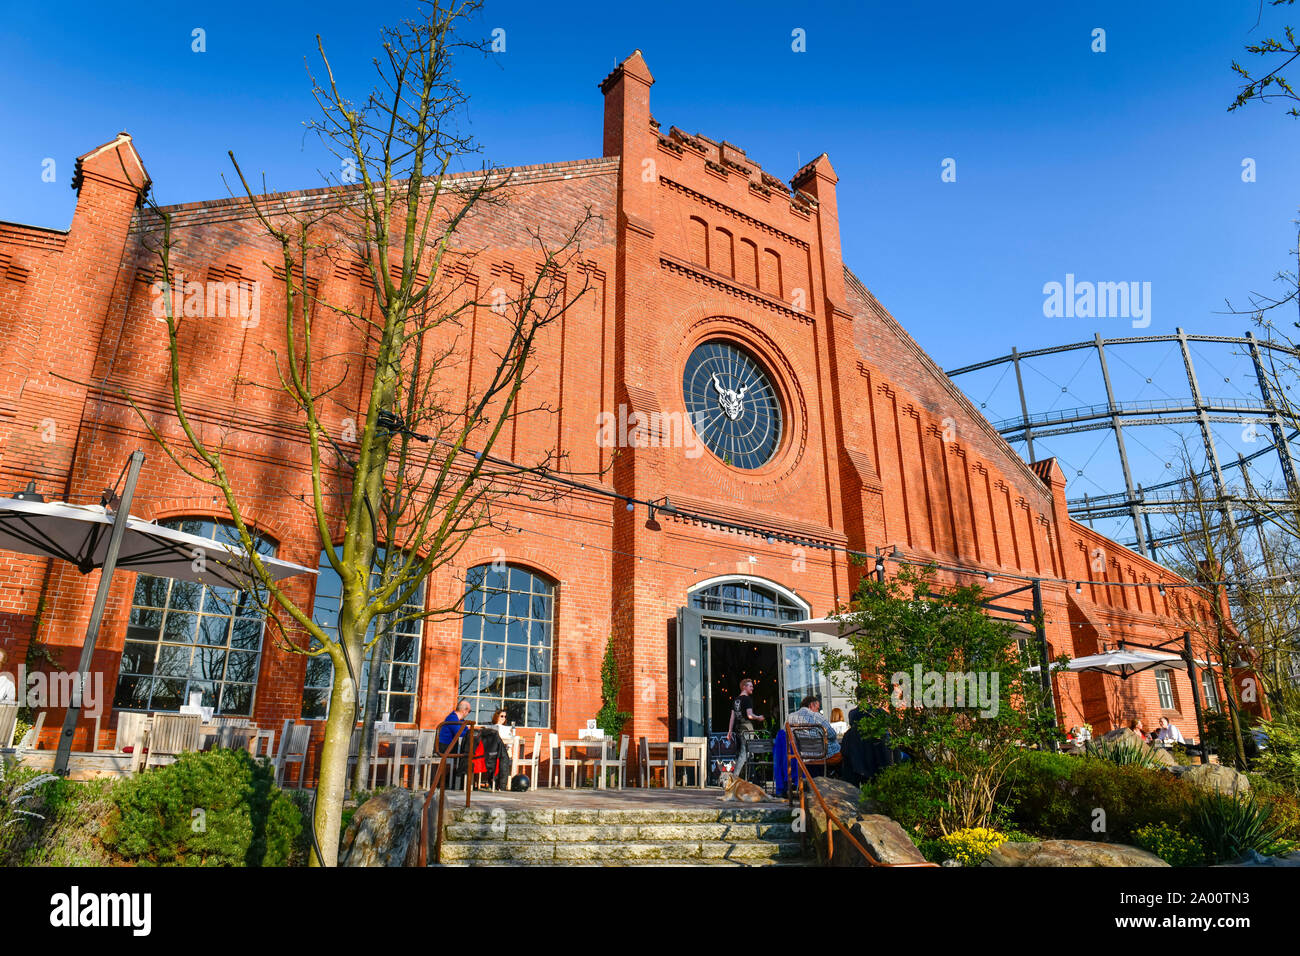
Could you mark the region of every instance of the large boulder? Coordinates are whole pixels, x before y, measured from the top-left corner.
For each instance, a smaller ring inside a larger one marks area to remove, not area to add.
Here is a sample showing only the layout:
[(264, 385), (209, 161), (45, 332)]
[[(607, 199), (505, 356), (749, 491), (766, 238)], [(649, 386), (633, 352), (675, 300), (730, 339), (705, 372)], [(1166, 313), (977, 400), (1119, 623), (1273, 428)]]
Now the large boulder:
[(1101, 737), (1101, 741), (1107, 744), (1133, 744), (1146, 747), (1146, 743), (1142, 736), (1127, 727), (1123, 727), (1112, 730)]
[(1161, 746), (1156, 746), (1148, 748), (1153, 755), (1155, 760), (1163, 767), (1177, 766), (1177, 761), (1169, 750)]
[(1070, 840), (1050, 840), (1024, 843), (1005, 843), (993, 851), (983, 865), (997, 867), (1166, 867), (1167, 863), (1152, 853), (1127, 845)]
[[(877, 808), (871, 800), (861, 800), (859, 788), (835, 778), (817, 778), (817, 786), (828, 807), (875, 859), (887, 863), (925, 862), (923, 856), (900, 825), (888, 817), (874, 812)], [(825, 857), (827, 818), (816, 798), (808, 795), (806, 799), (809, 837), (816, 850), (820, 862), (834, 866), (869, 866), (846, 837), (843, 830), (837, 828), (833, 837), (834, 854), (828, 861)]]
[(1219, 764), (1201, 764), (1179, 769), (1178, 774), (1181, 779), (1209, 792), (1218, 792), (1232, 796), (1242, 795), (1251, 789), (1249, 780), (1233, 768)]
[[(861, 805), (862, 800), (859, 788), (838, 778), (820, 777), (815, 779), (817, 787), (828, 807), (847, 825), (861, 813), (866, 812)], [(817, 800), (809, 793), (805, 794), (805, 804), (811, 819), (811, 834), (825, 833), (826, 823), (825, 816)]]
[(356, 811), (345, 832), (339, 852), (339, 865), (345, 867), (391, 867), (414, 866), (418, 864), (418, 838), (424, 794), (400, 788), (391, 788), (378, 793)]
[[(850, 827), (853, 834), (872, 856), (882, 863), (894, 864), (926, 862), (924, 856), (897, 822), (886, 816), (878, 814), (868, 814), (858, 818)], [(867, 865), (855, 851), (855, 855), (861, 861), (858, 865)]]

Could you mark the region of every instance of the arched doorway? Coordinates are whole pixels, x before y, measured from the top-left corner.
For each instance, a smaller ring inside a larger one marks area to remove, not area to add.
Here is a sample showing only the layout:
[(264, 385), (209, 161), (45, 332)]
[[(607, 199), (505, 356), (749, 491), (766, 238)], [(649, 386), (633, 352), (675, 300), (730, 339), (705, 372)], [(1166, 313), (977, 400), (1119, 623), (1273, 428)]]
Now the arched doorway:
[(765, 717), (764, 729), (772, 732), (783, 726), (786, 715), (797, 707), (803, 697), (813, 693), (828, 699), (828, 682), (818, 669), (822, 644), (811, 642), (809, 632), (789, 627), (790, 623), (810, 617), (810, 606), (793, 592), (772, 581), (749, 576), (733, 575), (705, 580), (689, 590), (687, 604), (678, 611), (676, 632), (677, 684), (677, 737), (708, 736), (710, 745), (710, 778), (715, 780), (721, 764), (735, 749), (726, 745), (731, 702), (743, 677), (755, 680), (755, 711)]

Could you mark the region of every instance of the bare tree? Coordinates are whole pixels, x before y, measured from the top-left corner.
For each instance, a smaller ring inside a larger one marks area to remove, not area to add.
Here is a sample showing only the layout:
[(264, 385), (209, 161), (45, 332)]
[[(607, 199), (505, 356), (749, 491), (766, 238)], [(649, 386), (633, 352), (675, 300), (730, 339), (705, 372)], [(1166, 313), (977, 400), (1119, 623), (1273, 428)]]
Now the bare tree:
[[(160, 261), (170, 361), (171, 403), (181, 435), (171, 437), (149, 423), (152, 434), (178, 468), (219, 494), (255, 571), (249, 587), (278, 639), (295, 654), (329, 658), (333, 671), (315, 807), (313, 865), (336, 865), (350, 736), (364, 701), (359, 683), (364, 658), (372, 655), (369, 722), (373, 720), (386, 633), (403, 620), (460, 614), (464, 594), (412, 611), (411, 602), (430, 573), (453, 566), (457, 553), (478, 530), (498, 522), (505, 496), (553, 497), (559, 493), (549, 478), (560, 462), (554, 450), (517, 465), (491, 454), (501, 434), (518, 415), (551, 409), (520, 407), (521, 389), (535, 366), (538, 335), (567, 312), (587, 289), (581, 248), (596, 222), (590, 208), (564, 227), (526, 227), (538, 267), (510, 288), (491, 289), (485, 301), (464, 281), (477, 254), (462, 234), (475, 217), (508, 201), (509, 174), (486, 166), (471, 174), (452, 172), (477, 147), (458, 127), (467, 98), (452, 73), (456, 54), (482, 52), (484, 44), (462, 36), (478, 0), (426, 0), (418, 17), (383, 31), (375, 89), (358, 104), (343, 94), (319, 36), (320, 74), (311, 81), (321, 116), (310, 125), (340, 163), (328, 189), (308, 196), (257, 195), (231, 154), (247, 209), (276, 253), (269, 265), (283, 283), (283, 313), (264, 334), (276, 368), (274, 387), (290, 400), (310, 454), (310, 491), (300, 498), (311, 511), (324, 560), (342, 581), (337, 628), (323, 626), (267, 573), (246, 520), (248, 496), (260, 490), (231, 476), (226, 448), (197, 425), (185, 403), (181, 335), (186, 320), (173, 306), (176, 247), (170, 211), (152, 205), (143, 227)], [(474, 388), (468, 388), (469, 348), (463, 333), (476, 312), (493, 326), (475, 347)], [(360, 279), (326, 301), (317, 278), (330, 269), (351, 269)], [(324, 316), (345, 318), (357, 347), (319, 331)], [(360, 375), (364, 384), (360, 406), (350, 410), (339, 388)]]
[[(1243, 581), (1250, 572), (1232, 507), (1216, 494), (1205, 471), (1185, 441), (1177, 453), (1180, 464), (1179, 510), (1174, 513), (1175, 537), (1170, 551), (1172, 568), (1191, 581), (1203, 582), (1199, 602), (1177, 595), (1174, 604), (1179, 625), (1194, 636), (1196, 645), (1206, 648), (1213, 674), (1216, 667), (1222, 676), (1220, 683), (1229, 710), (1238, 767), (1246, 767), (1242, 734), (1242, 720), (1235, 686), (1230, 677), (1232, 667), (1242, 658), (1253, 662), (1257, 655), (1249, 640), (1250, 632), (1234, 623), (1224, 584), (1226, 569), (1232, 568), (1237, 582)], [(1249, 606), (1257, 610), (1263, 593), (1253, 591)], [(1247, 588), (1241, 585), (1234, 596), (1239, 600)]]
[[(1300, 97), (1282, 72), (1300, 57), (1300, 48), (1292, 25), (1283, 25), (1282, 40), (1273, 35), (1255, 44), (1248, 44), (1245, 48), (1246, 52), (1262, 59), (1268, 68), (1268, 72), (1255, 76), (1235, 60), (1232, 64), (1233, 71), (1246, 81), (1228, 111), (1236, 110), (1252, 100), (1266, 101), (1279, 98), (1300, 105)], [(1269, 6), (1291, 5), (1295, 0), (1269, 0)], [(1300, 117), (1300, 106), (1292, 105), (1286, 112), (1293, 117)], [(1260, 13), (1262, 19), (1263, 4), (1261, 0)]]

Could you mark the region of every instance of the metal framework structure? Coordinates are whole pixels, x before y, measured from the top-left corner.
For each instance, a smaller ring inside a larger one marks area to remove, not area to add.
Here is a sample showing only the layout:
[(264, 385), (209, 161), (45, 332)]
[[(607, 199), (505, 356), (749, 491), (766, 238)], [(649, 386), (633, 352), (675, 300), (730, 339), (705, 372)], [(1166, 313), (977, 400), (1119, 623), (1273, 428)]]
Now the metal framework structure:
[[(1134, 538), (1123, 543), (1160, 561), (1159, 551), (1180, 536), (1153, 528), (1151, 515), (1174, 515), (1191, 505), (1185, 477), (1145, 486), (1135, 481), (1125, 441), (1126, 428), (1163, 425), (1194, 426), (1204, 447), (1206, 467), (1196, 478), (1213, 486), (1212, 499), (1238, 541), (1237, 529), (1259, 523), (1258, 511), (1247, 503), (1266, 503), (1273, 508), (1295, 508), (1300, 496), (1294, 445), (1300, 433), (1287, 413), (1287, 403), (1277, 396), (1266, 369), (1265, 350), (1281, 351), (1292, 363), (1298, 357), (1290, 347), (1246, 333), (1242, 337), (1189, 334), (1179, 327), (1174, 334), (1104, 338), (1098, 333), (1090, 340), (1021, 352), (1013, 347), (1009, 354), (948, 371), (951, 378), (1009, 364), (1014, 370), (1021, 414), (992, 424), (1011, 443), (1025, 443), (1028, 461), (1036, 461), (1034, 440), (1100, 430), (1111, 430), (1122, 474), (1122, 488), (1097, 496), (1084, 495), (1068, 500), (1070, 515), (1083, 522), (1126, 515), (1132, 522)], [(1092, 349), (1106, 399), (1104, 403), (1033, 413), (1026, 399), (1023, 371), (1032, 359)], [(1127, 400), (1117, 397), (1107, 360), (1108, 353), (1125, 347), (1176, 342), (1182, 357), (1188, 397), (1156, 400)], [(1235, 347), (1251, 359), (1259, 398), (1209, 398), (1202, 389), (1189, 344), (1210, 343)], [(1267, 429), (1273, 440), (1260, 450), (1225, 462), (1216, 443), (1211, 424), (1254, 422)], [(1247, 466), (1267, 456), (1275, 456), (1285, 489), (1284, 494), (1256, 489)], [(1235, 471), (1238, 483), (1228, 481)]]

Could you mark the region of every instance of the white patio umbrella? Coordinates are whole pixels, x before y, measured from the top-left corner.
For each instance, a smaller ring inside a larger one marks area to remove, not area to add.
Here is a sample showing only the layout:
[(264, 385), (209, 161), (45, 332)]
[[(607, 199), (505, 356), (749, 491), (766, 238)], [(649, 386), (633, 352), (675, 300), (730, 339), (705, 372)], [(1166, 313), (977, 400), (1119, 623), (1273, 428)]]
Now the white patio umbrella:
[[(69, 561), (85, 574), (105, 564), (115, 515), (103, 506), (0, 498), (0, 549)], [(115, 568), (216, 586), (240, 589), (248, 588), (254, 567), (240, 547), (165, 527), (128, 515)], [(305, 573), (315, 574), (316, 570), (264, 555), (261, 562), (275, 581)]]
[[(85, 574), (97, 568), (103, 570), (93, 603), (78, 668), (83, 680), (91, 664), (112, 575), (118, 567), (142, 573), (243, 590), (253, 584), (253, 562), (236, 546), (160, 526), (129, 515), (130, 504), (145, 455), (135, 450), (124, 471), (125, 483), (115, 511), (110, 512), (103, 506), (82, 506), (41, 500), (32, 483), (18, 498), (0, 498), (0, 549), (69, 561)], [(53, 769), (57, 775), (67, 772), (73, 735), (80, 711), (80, 695), (75, 695), (66, 710)], [(302, 573), (316, 574), (315, 570), (263, 555), (260, 561), (275, 581)]]
[[(1053, 664), (1054, 671), (1083, 672), (1096, 672), (1113, 674), (1125, 679), (1136, 674), (1160, 666), (1186, 669), (1186, 663), (1180, 655), (1138, 650), (1119, 649), (1073, 659), (1063, 665)], [(1037, 673), (1041, 666), (1035, 665), (1027, 669)]]
[(859, 629), (832, 617), (824, 617), (820, 618), (812, 618), (790, 622), (786, 622), (783, 626), (788, 628), (807, 631), (832, 636), (846, 636), (853, 633)]

